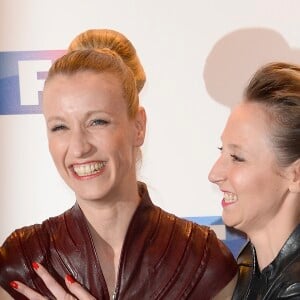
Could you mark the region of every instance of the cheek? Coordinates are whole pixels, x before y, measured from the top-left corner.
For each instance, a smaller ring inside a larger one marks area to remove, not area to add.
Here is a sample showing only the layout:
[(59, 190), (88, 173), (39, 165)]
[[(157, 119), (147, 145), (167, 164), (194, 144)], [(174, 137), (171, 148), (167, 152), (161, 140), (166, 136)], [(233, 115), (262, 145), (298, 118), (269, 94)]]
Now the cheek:
[(53, 138), (49, 138), (48, 141), (48, 145), (49, 151), (56, 165), (57, 165), (62, 158), (63, 156), (64, 151), (64, 147), (63, 143), (60, 142)]
[(116, 150), (117, 151), (121, 151), (122, 149), (126, 149), (132, 147), (133, 145), (133, 137), (130, 131), (126, 130), (122, 130), (124, 131), (119, 131), (114, 133), (114, 134), (107, 135), (105, 138), (105, 140), (109, 141), (106, 143), (102, 143), (103, 146), (106, 146)]
[(237, 193), (240, 200), (246, 199), (251, 201), (251, 203), (256, 201), (260, 201), (268, 196), (270, 191), (270, 185), (273, 185), (273, 188), (276, 188), (273, 182), (266, 182), (266, 178), (270, 177), (270, 181), (272, 181), (271, 176), (268, 176), (268, 173), (263, 170), (257, 173), (258, 167), (257, 165), (256, 168), (249, 168), (233, 172), (232, 171), (231, 182), (232, 186), (235, 192)]
[(115, 141), (115, 148), (116, 154), (121, 162), (122, 162), (126, 165), (130, 164), (131, 165), (134, 161), (135, 163), (136, 152), (136, 148), (133, 143), (133, 139), (132, 136), (125, 132), (124, 131), (123, 135), (118, 136), (118, 137)]
[(238, 194), (246, 190), (249, 186), (249, 183), (251, 186), (251, 176), (249, 176), (249, 169), (248, 171), (244, 169), (239, 168), (235, 168), (231, 170), (229, 175), (228, 178), (230, 179), (230, 183), (232, 187), (234, 190), (234, 192)]
[(240, 194), (241, 197), (244, 192), (245, 194), (243, 195), (250, 194), (254, 194), (256, 193), (263, 188), (265, 184), (264, 179), (265, 181), (265, 176), (261, 173), (257, 173), (257, 170), (253, 170), (250, 168), (242, 168), (244, 169), (238, 168), (240, 169), (236, 169), (232, 170), (230, 178), (231, 178), (231, 184), (237, 194)]

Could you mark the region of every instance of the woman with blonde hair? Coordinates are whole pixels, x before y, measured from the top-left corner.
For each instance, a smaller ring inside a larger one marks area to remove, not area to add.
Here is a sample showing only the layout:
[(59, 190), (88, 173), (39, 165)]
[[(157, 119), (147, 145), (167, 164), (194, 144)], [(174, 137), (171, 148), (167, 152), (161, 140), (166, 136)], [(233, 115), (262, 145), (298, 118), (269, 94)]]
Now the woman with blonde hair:
[(137, 181), (136, 168), (140, 147), (144, 141), (146, 126), (145, 110), (139, 105), (139, 94), (145, 82), (145, 75), (134, 48), (127, 38), (114, 30), (90, 30), (79, 35), (71, 44), (68, 53), (56, 61), (49, 71), (43, 94), (43, 112), (47, 127), (50, 152), (59, 173), (66, 183), (75, 192), (76, 202), (71, 209), (57, 217), (51, 218), (42, 223), (17, 230), (8, 238), (0, 249), (0, 284), (6, 292), (2, 291), (1, 299), (10, 299), (7, 293), (15, 299), (26, 299), (21, 293), (31, 299), (74, 299), (69, 290), (81, 299), (175, 299), (225, 299), (231, 297), (237, 269), (234, 259), (229, 251), (209, 228), (184, 220), (164, 211), (152, 203), (145, 184)]

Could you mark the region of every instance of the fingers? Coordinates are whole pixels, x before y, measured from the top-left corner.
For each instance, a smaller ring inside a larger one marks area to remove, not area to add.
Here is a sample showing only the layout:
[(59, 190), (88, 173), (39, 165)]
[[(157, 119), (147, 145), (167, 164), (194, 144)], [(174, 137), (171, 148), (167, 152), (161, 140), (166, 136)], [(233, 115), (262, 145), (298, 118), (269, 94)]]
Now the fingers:
[[(33, 263), (33, 266), (36, 272), (41, 278), (44, 282), (48, 288), (55, 297), (56, 299), (61, 300), (71, 300), (75, 299), (86, 300), (95, 300), (97, 299), (90, 294), (77, 282), (75, 280), (71, 275), (67, 274), (65, 277), (65, 282), (69, 290), (73, 295), (70, 294), (65, 291), (53, 278), (43, 266), (37, 263)], [(73, 297), (74, 294), (77, 298)]]
[[(49, 290), (57, 300), (77, 300), (75, 299), (84, 300), (96, 300), (96, 298), (94, 297), (77, 282), (75, 280), (71, 275), (66, 275), (65, 280), (66, 285), (70, 291), (73, 295), (64, 290), (65, 289), (59, 285), (55, 280), (48, 272), (43, 266), (35, 262), (32, 265), (37, 274), (43, 281)], [(10, 286), (31, 300), (44, 300), (48, 298), (41, 295), (35, 291), (24, 284), (18, 281), (14, 281), (10, 283)]]
[(83, 300), (95, 300), (97, 299), (90, 294), (77, 282), (74, 279), (71, 275), (66, 275), (65, 280), (67, 286), (70, 292), (78, 298), (78, 299)]
[(67, 293), (55, 280), (48, 272), (43, 266), (33, 261), (32, 265), (36, 272), (43, 281), (47, 287), (55, 297), (56, 299), (61, 300), (71, 300), (76, 299), (75, 297)]
[(42, 300), (49, 299), (39, 294), (35, 291), (28, 287), (24, 284), (18, 281), (12, 281), (10, 284), (12, 288), (13, 288), (26, 297), (31, 300)]

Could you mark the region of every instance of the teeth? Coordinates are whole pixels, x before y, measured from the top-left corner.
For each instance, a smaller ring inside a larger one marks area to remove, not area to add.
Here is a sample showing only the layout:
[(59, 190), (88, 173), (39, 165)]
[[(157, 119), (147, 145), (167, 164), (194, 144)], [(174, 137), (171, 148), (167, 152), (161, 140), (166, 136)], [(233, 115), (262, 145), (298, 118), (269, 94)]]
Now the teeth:
[(79, 165), (73, 166), (73, 168), (75, 172), (78, 176), (85, 176), (92, 175), (98, 172), (104, 167), (106, 163), (104, 162), (96, 162), (94, 163), (82, 165)]
[(224, 198), (225, 202), (228, 202), (229, 203), (237, 201), (237, 195), (230, 193), (225, 192), (224, 194)]

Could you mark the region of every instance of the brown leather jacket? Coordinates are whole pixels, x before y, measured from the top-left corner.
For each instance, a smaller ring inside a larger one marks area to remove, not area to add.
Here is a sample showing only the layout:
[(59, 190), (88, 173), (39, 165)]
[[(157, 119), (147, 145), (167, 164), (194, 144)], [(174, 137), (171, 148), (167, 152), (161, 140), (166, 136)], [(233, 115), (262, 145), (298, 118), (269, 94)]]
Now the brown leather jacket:
[[(139, 189), (142, 200), (135, 213), (129, 226), (121, 254), (119, 271), (116, 289), (116, 299), (166, 299), (170, 300), (175, 299), (210, 299), (215, 295), (233, 278), (237, 271), (237, 266), (231, 254), (210, 229), (179, 218), (162, 210), (151, 203), (145, 184), (139, 184)], [(22, 300), (26, 298), (10, 288), (9, 282), (13, 280), (22, 281), (48, 298), (53, 299), (53, 297), (41, 280), (35, 273), (31, 266), (32, 262), (36, 261), (44, 265), (61, 285), (65, 287), (64, 276), (69, 273), (98, 299), (109, 299), (108, 291), (85, 218), (79, 206), (75, 204), (72, 208), (61, 215), (47, 220), (40, 224), (27, 227), (17, 230), (8, 238), (0, 249), (0, 284), (13, 298)]]

